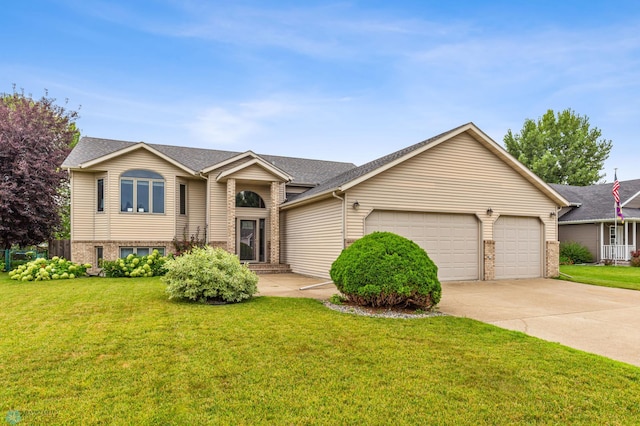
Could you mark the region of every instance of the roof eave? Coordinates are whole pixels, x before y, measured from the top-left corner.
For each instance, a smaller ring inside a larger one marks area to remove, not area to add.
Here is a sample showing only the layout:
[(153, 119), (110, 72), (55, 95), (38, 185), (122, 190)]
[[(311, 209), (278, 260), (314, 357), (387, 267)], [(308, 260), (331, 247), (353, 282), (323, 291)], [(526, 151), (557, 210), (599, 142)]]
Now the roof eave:
[(233, 174), (243, 169), (253, 165), (257, 165), (280, 179), (285, 182), (291, 181), (292, 177), (283, 171), (267, 162), (259, 157), (254, 157), (253, 159), (245, 163), (243, 163), (233, 168), (226, 170), (222, 172), (215, 178), (219, 182), (229, 177)]
[(188, 173), (195, 176), (199, 174), (190, 168), (157, 150), (143, 142), (139, 142), (131, 146), (112, 152), (108, 154), (80, 164), (72, 169), (76, 170), (80, 170), (89, 168), (109, 160), (140, 149), (144, 149)]

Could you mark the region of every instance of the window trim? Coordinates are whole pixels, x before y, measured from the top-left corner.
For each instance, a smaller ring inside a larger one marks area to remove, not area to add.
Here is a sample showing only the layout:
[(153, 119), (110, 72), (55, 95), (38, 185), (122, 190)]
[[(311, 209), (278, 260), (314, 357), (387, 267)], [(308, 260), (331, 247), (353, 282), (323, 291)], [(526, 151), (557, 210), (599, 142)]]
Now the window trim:
[(100, 267), (101, 265), (101, 260), (105, 259), (104, 258), (104, 247), (102, 246), (95, 246), (95, 256), (96, 260), (95, 267)]
[[(266, 209), (266, 203), (265, 203), (263, 198), (257, 192), (250, 190), (243, 190), (236, 193), (236, 197), (235, 206), (237, 208), (241, 208), (262, 209)], [(242, 193), (253, 194), (257, 197), (256, 201), (258, 202), (258, 206), (239, 206), (239, 200), (240, 194), (244, 194)]]
[(103, 178), (98, 178), (96, 182), (96, 193), (97, 197), (96, 212), (101, 213), (105, 212), (104, 211), (104, 204), (105, 200), (104, 193), (104, 183), (105, 179)]
[(137, 251), (140, 249), (147, 249), (149, 254), (153, 253), (154, 250), (158, 250), (161, 256), (165, 256), (166, 252), (166, 247), (152, 246), (120, 246), (118, 252), (120, 259), (127, 257), (122, 255), (122, 250), (132, 250), (132, 254), (137, 255)]
[[(166, 213), (166, 180), (158, 173), (149, 170), (139, 169), (128, 170), (121, 174), (119, 187), (120, 193), (120, 213), (131, 214), (131, 213), (140, 214), (155, 214), (157, 215)], [(144, 210), (144, 207), (139, 207), (138, 196), (139, 185), (146, 181), (148, 198), (145, 202), (148, 210)], [(131, 207), (123, 206), (123, 183), (132, 184), (131, 192), (132, 190), (131, 199), (126, 202), (131, 202)], [(155, 193), (160, 186), (162, 187), (162, 211), (156, 211), (154, 203)]]
[(187, 210), (188, 200), (187, 198), (188, 194), (187, 188), (187, 184), (183, 183), (179, 183), (179, 190), (178, 194), (179, 200), (179, 214), (182, 215), (186, 216), (188, 212)]

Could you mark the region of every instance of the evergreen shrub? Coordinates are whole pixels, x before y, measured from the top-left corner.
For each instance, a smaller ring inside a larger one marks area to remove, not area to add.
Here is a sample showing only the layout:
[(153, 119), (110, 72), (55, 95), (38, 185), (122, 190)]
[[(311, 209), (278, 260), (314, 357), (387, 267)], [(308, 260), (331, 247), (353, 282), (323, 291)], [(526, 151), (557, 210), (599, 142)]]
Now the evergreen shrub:
[(340, 292), (344, 294), (348, 301), (362, 306), (385, 307), (408, 307), (431, 308), (441, 300), (441, 286), (437, 276), (437, 267), (424, 250), (411, 240), (389, 232), (374, 232), (363, 237), (344, 250), (332, 265), (330, 275)]

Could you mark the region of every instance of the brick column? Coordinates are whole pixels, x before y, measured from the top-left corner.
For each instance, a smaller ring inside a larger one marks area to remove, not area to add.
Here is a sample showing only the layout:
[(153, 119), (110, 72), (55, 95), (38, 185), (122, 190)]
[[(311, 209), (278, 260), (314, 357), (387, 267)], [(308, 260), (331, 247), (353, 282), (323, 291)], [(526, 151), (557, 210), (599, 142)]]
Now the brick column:
[(495, 240), (483, 240), (484, 254), (484, 271), (483, 280), (495, 280)]
[(554, 278), (559, 276), (559, 241), (546, 241), (546, 262), (545, 277), (550, 278)]
[(236, 254), (236, 206), (235, 208), (236, 200), (236, 183), (235, 179), (231, 178), (227, 180), (227, 195), (226, 199), (227, 221), (227, 245), (226, 250), (232, 253)]
[(270, 235), (271, 239), (270, 250), (270, 264), (280, 264), (280, 232), (279, 215), (280, 193), (280, 182), (271, 182), (270, 193)]

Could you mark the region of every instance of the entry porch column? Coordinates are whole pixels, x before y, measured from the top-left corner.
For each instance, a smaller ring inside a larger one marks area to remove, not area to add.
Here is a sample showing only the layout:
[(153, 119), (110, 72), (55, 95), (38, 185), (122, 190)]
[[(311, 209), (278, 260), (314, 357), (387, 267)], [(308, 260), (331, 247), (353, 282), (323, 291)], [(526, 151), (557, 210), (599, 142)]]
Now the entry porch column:
[(227, 181), (226, 203), (227, 215), (227, 251), (236, 255), (236, 232), (235, 228), (236, 216), (236, 180), (230, 177)]
[(280, 190), (280, 183), (272, 180), (270, 190), (270, 235), (271, 239), (270, 250), (270, 264), (280, 264), (280, 241), (279, 218)]

